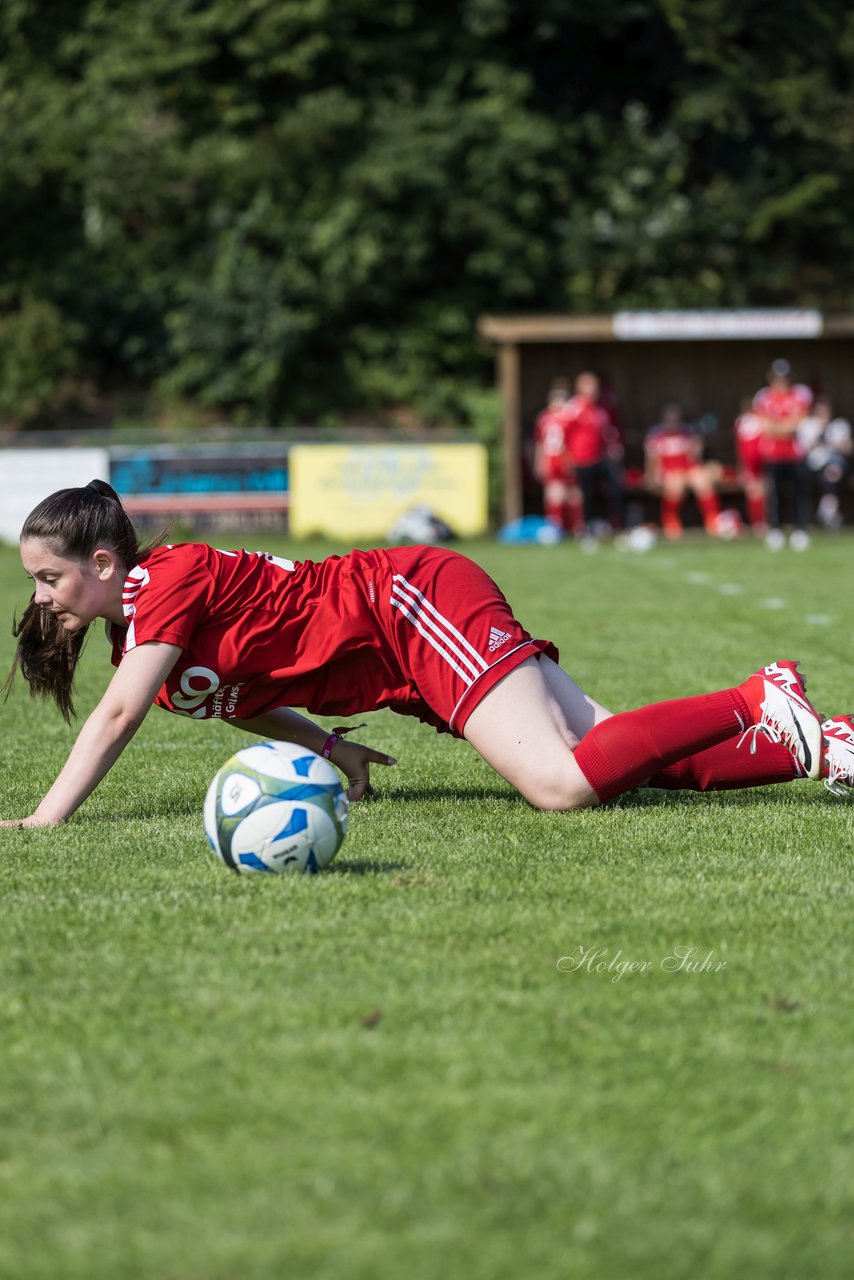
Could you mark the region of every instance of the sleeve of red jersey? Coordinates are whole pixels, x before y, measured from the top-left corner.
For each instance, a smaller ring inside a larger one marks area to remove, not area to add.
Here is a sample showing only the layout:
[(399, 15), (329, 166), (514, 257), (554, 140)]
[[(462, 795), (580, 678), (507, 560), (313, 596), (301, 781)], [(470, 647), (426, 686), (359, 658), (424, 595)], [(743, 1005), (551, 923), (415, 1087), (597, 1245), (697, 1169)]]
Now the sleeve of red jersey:
[(806, 384), (796, 384), (792, 389), (793, 394), (800, 409), (806, 412), (810, 411), (812, 407), (814, 398), (812, 390)]
[[(144, 567), (139, 585), (132, 599), (133, 614), (125, 650), (154, 640), (186, 648), (201, 619), (208, 610), (215, 585), (215, 579), (211, 559), (216, 553), (203, 544), (187, 544), (156, 550)], [(133, 570), (126, 587), (126, 597), (134, 576)]]

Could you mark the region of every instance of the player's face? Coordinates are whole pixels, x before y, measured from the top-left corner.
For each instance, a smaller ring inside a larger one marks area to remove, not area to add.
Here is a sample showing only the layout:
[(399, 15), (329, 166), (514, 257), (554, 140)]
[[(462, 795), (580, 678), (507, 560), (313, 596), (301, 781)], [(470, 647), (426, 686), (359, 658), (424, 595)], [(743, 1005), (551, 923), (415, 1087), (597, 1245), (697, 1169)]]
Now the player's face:
[(65, 632), (75, 633), (99, 617), (110, 617), (121, 622), (121, 582), (116, 593), (116, 577), (110, 570), (108, 558), (98, 552), (89, 560), (68, 559), (55, 553), (48, 542), (37, 538), (22, 540), (20, 551), (24, 570), (33, 581), (36, 603), (55, 615)]
[(579, 375), (576, 384), (577, 393), (592, 402), (597, 402), (599, 395), (599, 381), (597, 377), (589, 375)]

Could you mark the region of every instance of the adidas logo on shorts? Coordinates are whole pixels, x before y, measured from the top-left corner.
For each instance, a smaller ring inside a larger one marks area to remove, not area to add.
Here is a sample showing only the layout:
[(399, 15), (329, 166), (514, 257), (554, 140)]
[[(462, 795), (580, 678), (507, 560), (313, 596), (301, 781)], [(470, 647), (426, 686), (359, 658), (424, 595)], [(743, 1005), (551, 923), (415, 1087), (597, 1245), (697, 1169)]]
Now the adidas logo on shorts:
[(489, 652), (494, 652), (510, 639), (510, 634), (495, 627), (491, 627), (489, 637), (488, 646)]

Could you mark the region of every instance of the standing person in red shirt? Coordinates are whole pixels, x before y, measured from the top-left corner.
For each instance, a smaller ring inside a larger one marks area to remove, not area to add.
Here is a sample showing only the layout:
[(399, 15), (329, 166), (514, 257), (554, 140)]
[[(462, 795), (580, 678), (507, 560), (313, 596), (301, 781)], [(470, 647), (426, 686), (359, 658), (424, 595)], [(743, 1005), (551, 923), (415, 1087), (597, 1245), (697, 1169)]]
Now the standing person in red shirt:
[(772, 550), (780, 550), (785, 542), (782, 522), (784, 505), (789, 498), (794, 527), (789, 543), (794, 550), (805, 550), (809, 544), (810, 501), (809, 478), (798, 433), (801, 423), (811, 410), (814, 396), (807, 386), (790, 382), (791, 369), (788, 361), (779, 358), (773, 362), (769, 371), (767, 383), (754, 397), (753, 408), (763, 424), (760, 451), (766, 487), (768, 530), (765, 544)]
[(565, 379), (556, 379), (550, 387), (546, 407), (535, 420), (533, 473), (543, 488), (543, 507), (545, 516), (567, 533), (574, 535), (583, 524), (582, 500), (567, 439), (568, 425), (567, 408), (569, 400), (569, 386)]
[(351, 801), (368, 794), (370, 764), (394, 765), (394, 758), (329, 731), (292, 709), (295, 704), (313, 714), (343, 716), (386, 707), (463, 738), (536, 808), (566, 811), (597, 804), (643, 784), (672, 789), (730, 789), (806, 778), (821, 779), (834, 794), (854, 786), (854, 715), (823, 722), (807, 698), (796, 663), (781, 660), (767, 664), (734, 688), (650, 705), (614, 716), (577, 686), (557, 663), (557, 651), (548, 640), (535, 639), (518, 623), (500, 589), (478, 565), (447, 548), (410, 546), (295, 562), (256, 552), (217, 550), (201, 543), (143, 549), (116, 493), (102, 480), (85, 486), (56, 492), (31, 511), (21, 532), (20, 557), (35, 590), (15, 633), (19, 641), (9, 683), (19, 668), (34, 695), (52, 699), (70, 718), (75, 670), (89, 624), (106, 619), (117, 671), (82, 728), (59, 775), (30, 816), (0, 825), (55, 826), (78, 809), (118, 759), (153, 705), (199, 720), (220, 719), (265, 738), (288, 740), (330, 759), (348, 779)]
[(579, 374), (575, 381), (575, 393), (566, 406), (566, 435), (568, 449), (573, 461), (583, 504), (583, 533), (590, 533), (596, 495), (602, 492), (612, 529), (622, 529), (624, 522), (623, 514), (624, 494), (613, 462), (621, 456), (622, 446), (619, 432), (609, 413), (600, 402), (600, 381), (596, 374), (586, 371)]
[(742, 404), (741, 411), (734, 424), (735, 447), (738, 478), (744, 494), (748, 522), (753, 533), (758, 536), (764, 536), (767, 531), (765, 485), (761, 452), (762, 448), (763, 420), (753, 409), (753, 401), (748, 397)]
[(661, 523), (664, 536), (674, 541), (683, 535), (682, 508), (688, 493), (693, 492), (707, 533), (718, 534), (720, 510), (719, 501), (702, 458), (702, 438), (698, 429), (685, 421), (679, 404), (672, 402), (663, 407), (660, 422), (649, 430), (644, 441), (647, 485), (661, 494)]

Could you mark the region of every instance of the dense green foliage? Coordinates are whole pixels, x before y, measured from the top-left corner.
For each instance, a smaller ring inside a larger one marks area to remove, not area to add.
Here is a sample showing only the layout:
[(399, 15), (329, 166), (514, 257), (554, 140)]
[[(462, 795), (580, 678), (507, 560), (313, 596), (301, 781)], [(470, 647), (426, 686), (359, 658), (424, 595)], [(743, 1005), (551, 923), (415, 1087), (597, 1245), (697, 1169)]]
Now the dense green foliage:
[(101, 387), (131, 383), (257, 421), (280, 422), (348, 409), (414, 403), (423, 413), (466, 412), (463, 391), (489, 367), (473, 331), (479, 312), (509, 309), (597, 311), (622, 305), (685, 306), (810, 303), (847, 307), (854, 283), (854, 95), (854, 11), (840, 0), (746, 4), (736, 0), (530, 0), (467, 0), (452, 4), (355, 0), (68, 0), (6, 0), (0, 11), (0, 348), (0, 417), (29, 419), (84, 379)]
[[(714, 795), (646, 793), (582, 814), (533, 812), (464, 745), (391, 713), (372, 714), (363, 736), (400, 758), (396, 769), (376, 771), (377, 801), (352, 808), (351, 832), (330, 871), (314, 878), (240, 879), (207, 853), (200, 813), (206, 782), (242, 736), (227, 726), (153, 712), (108, 778), (75, 817), (59, 830), (0, 832), (0, 1279), (17, 1280), (607, 1280), (849, 1279), (854, 1272), (852, 809), (813, 783)], [(851, 593), (838, 591), (850, 570), (852, 538), (816, 539), (808, 557), (769, 557), (762, 546), (687, 543), (635, 557), (607, 547), (589, 558), (574, 548), (468, 548), (495, 574), (528, 625), (555, 638), (576, 676), (611, 706), (715, 688), (786, 652), (802, 659), (816, 703), (830, 713), (850, 708)], [(2, 816), (24, 813), (53, 777), (75, 732), (19, 688), (1, 709)], [(7, 620), (28, 592), (15, 550), (0, 551), (0, 611)], [(87, 645), (79, 704), (85, 715), (110, 670), (100, 633)], [(558, 970), (580, 947), (605, 949), (608, 962), (649, 963), (647, 971)], [(697, 947), (699, 970), (664, 968), (675, 947)], [(0, 631), (0, 671), (7, 669), (12, 637)]]

